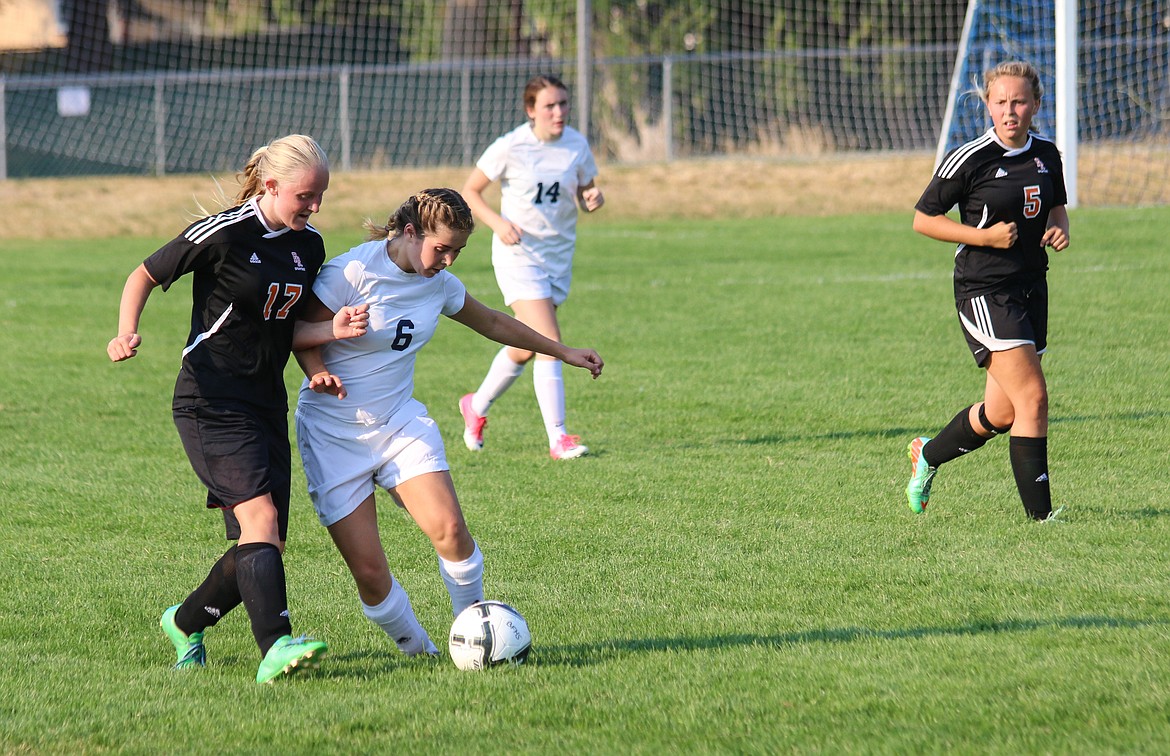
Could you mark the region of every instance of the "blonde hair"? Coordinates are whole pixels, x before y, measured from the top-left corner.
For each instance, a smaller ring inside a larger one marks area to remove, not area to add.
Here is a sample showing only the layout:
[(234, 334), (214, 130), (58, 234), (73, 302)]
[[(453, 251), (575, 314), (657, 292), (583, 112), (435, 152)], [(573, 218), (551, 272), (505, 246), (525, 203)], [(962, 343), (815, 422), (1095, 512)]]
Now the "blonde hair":
[(980, 91), (981, 99), (986, 102), (989, 96), (990, 88), (997, 79), (1008, 76), (1024, 78), (1030, 83), (1034, 99), (1039, 102), (1043, 93), (1043, 89), (1037, 69), (1029, 63), (1022, 61), (1008, 61), (1001, 63), (985, 72), (983, 86)]
[(466, 231), (470, 233), (474, 228), (474, 220), (469, 206), (457, 191), (447, 188), (432, 188), (418, 192), (405, 201), (389, 218), (385, 225), (379, 225), (367, 218), (362, 226), (368, 231), (368, 241), (393, 239), (409, 224), (413, 226), (423, 237), (444, 228), (454, 231)]
[(264, 182), (271, 178), (281, 182), (293, 181), (299, 173), (319, 168), (329, 171), (329, 162), (325, 152), (311, 136), (293, 134), (278, 138), (255, 150), (239, 174), (241, 188), (234, 203), (239, 204), (264, 193)]

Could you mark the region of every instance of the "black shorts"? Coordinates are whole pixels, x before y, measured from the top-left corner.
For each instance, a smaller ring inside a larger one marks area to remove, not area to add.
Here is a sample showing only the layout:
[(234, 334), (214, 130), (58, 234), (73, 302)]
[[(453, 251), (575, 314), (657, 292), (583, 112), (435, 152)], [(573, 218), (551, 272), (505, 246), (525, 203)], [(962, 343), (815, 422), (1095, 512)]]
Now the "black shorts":
[(223, 511), (227, 538), (234, 541), (240, 537), (240, 525), (231, 508), (237, 504), (269, 493), (278, 512), (279, 538), (287, 540), (290, 495), (291, 457), (286, 413), (264, 413), (240, 404), (229, 407), (192, 405), (173, 408), (173, 417), (184, 447), (195, 472), (208, 491), (205, 506)]
[(1018, 284), (974, 298), (957, 300), (956, 307), (961, 326), (976, 363), (980, 367), (986, 367), (992, 353), (1032, 344), (1039, 355), (1046, 351), (1048, 308), (1047, 283), (1042, 279), (1028, 284)]

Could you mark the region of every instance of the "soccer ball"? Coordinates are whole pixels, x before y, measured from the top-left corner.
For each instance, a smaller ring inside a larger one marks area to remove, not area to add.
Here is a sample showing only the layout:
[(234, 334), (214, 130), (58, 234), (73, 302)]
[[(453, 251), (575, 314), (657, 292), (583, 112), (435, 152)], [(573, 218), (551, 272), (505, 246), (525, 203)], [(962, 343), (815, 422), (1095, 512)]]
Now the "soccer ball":
[(526, 622), (522, 615), (512, 607), (499, 601), (480, 601), (466, 608), (456, 618), (449, 633), (449, 649), (452, 659), (457, 667), (464, 670), (476, 670), (505, 663), (520, 664), (527, 660), (531, 647), (531, 635)]

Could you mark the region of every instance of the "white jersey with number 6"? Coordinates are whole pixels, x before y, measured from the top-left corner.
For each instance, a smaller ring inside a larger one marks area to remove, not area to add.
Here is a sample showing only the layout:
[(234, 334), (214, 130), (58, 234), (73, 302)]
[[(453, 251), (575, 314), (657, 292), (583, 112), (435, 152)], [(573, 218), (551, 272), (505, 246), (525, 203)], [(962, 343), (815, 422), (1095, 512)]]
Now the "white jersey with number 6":
[(579, 187), (587, 185), (596, 178), (597, 170), (594, 158), (585, 137), (568, 125), (560, 138), (549, 142), (539, 141), (529, 124), (525, 123), (497, 139), (482, 155), (476, 165), (490, 181), (499, 180), (501, 188), (501, 216), (519, 226), (523, 233), (519, 245), (507, 246), (493, 234), (492, 261), (497, 268), (538, 265), (554, 277), (566, 276), (571, 268), (574, 249), (577, 212), (576, 198)]
[[(405, 272), (388, 257), (386, 240), (366, 242), (325, 263), (314, 284), (313, 292), (326, 307), (335, 312), (346, 306), (370, 304), (368, 332), (359, 338), (329, 342), (321, 347), (323, 359), (330, 372), (342, 378), (349, 396), (340, 401), (334, 396), (312, 392), (305, 379), (299, 394), (298, 413), (308, 412), (340, 422), (368, 426), (384, 426), (412, 399), (416, 353), (434, 336), (440, 314), (451, 316), (465, 307), (466, 287), (446, 269), (431, 278)], [(404, 414), (404, 423), (417, 415), (413, 409)]]

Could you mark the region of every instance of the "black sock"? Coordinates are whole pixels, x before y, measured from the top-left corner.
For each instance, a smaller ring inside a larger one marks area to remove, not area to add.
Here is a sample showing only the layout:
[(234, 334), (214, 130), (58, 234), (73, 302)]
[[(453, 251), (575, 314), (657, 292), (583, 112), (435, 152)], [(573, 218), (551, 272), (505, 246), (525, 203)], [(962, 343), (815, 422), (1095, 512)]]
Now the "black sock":
[(280, 550), (273, 544), (258, 542), (237, 546), (236, 568), (239, 591), (251, 621), (253, 634), (263, 657), (279, 637), (291, 634), (291, 625), (288, 615), (285, 576)]
[(969, 420), (971, 405), (961, 411), (934, 437), (922, 448), (922, 456), (931, 467), (937, 467), (944, 463), (982, 447), (990, 439), (976, 433)]
[(1044, 520), (1052, 512), (1047, 459), (1047, 439), (1011, 436), (1009, 445), (1011, 465), (1021, 499), (1028, 515), (1035, 520)]
[(177, 611), (174, 621), (178, 627), (189, 634), (203, 631), (208, 627), (215, 625), (219, 620), (242, 601), (238, 586), (236, 572), (236, 556), (237, 548), (234, 544), (215, 564), (202, 584), (190, 594)]

